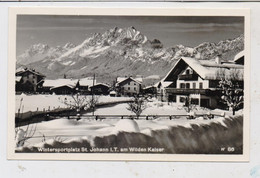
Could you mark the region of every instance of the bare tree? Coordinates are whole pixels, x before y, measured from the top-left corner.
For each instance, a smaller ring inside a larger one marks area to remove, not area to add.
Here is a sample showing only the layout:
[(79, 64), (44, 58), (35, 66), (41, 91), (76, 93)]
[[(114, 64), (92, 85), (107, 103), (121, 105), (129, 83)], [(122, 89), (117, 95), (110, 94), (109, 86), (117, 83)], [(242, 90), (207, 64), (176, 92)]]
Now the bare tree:
[(32, 125), (29, 123), (26, 128), (26, 130), (25, 130), (21, 128), (20, 127), (16, 129), (15, 139), (16, 141), (16, 147), (19, 147), (24, 146), (25, 142), (34, 136), (35, 133), (37, 129), (37, 124), (32, 124)]
[[(25, 142), (34, 136), (35, 133), (37, 129), (37, 124), (31, 124), (31, 122), (28, 123), (25, 130), (19, 126), (19, 120), (17, 122), (18, 126), (16, 127), (15, 128), (15, 135), (16, 147), (19, 147), (24, 146)], [(22, 118), (23, 112), (23, 107), (24, 107), (22, 103), (23, 102), (23, 98), (21, 98), (18, 110), (17, 119), (20, 119)]]
[(77, 114), (78, 120), (80, 119), (81, 114), (80, 114), (82, 110), (94, 109), (92, 110), (94, 111), (97, 104), (99, 100), (99, 97), (95, 96), (95, 95), (91, 97), (89, 96), (80, 94), (80, 92), (75, 93), (77, 94), (73, 94), (68, 97), (68, 98), (66, 97), (63, 99), (60, 98), (60, 102), (64, 103), (68, 108), (76, 110)]
[(191, 103), (191, 99), (189, 95), (185, 96), (185, 98), (184, 107), (183, 107), (186, 112), (189, 113), (194, 110), (196, 110), (196, 105)]
[(139, 97), (141, 96), (137, 95), (133, 98), (132, 102), (127, 103), (128, 105), (126, 109), (134, 113), (135, 113), (135, 114), (137, 118), (138, 120), (139, 118), (139, 117), (143, 111), (147, 108), (146, 101), (147, 100), (143, 97)]

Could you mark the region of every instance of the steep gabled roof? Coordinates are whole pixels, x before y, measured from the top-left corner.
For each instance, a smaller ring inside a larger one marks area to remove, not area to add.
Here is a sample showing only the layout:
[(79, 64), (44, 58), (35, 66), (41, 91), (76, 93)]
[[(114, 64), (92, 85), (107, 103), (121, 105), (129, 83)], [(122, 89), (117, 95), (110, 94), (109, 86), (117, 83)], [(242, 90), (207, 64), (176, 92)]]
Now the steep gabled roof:
[[(129, 79), (136, 82), (136, 83), (141, 84), (142, 84), (142, 82), (138, 80), (131, 77), (126, 78), (122, 79), (124, 78), (120, 78), (118, 76), (117, 80), (118, 81), (117, 84), (118, 85), (123, 82)], [(119, 81), (118, 79), (119, 78)]]
[(245, 52), (244, 50), (240, 52), (235, 56), (233, 61), (236, 63), (240, 64), (244, 64), (244, 60)]
[(16, 71), (16, 75), (19, 76), (21, 76), (23, 73), (28, 72), (29, 72), (42, 77), (46, 77), (44, 75), (40, 73), (35, 71), (36, 70), (30, 69), (24, 68), (26, 69), (20, 69)]
[(163, 79), (153, 85), (154, 87), (158, 88), (163, 87), (161, 88), (166, 88), (167, 87), (173, 83), (172, 81), (164, 81), (165, 79), (164, 77)]
[(236, 55), (234, 58), (234, 62), (244, 56), (245, 56), (245, 51), (244, 50), (242, 51), (237, 54)]
[(22, 77), (23, 76), (16, 76), (15, 78), (16, 82), (20, 82)]
[(243, 75), (244, 69), (243, 65), (239, 65), (234, 63), (226, 63), (218, 64), (214, 62), (216, 61), (210, 60), (198, 60), (193, 58), (187, 57), (182, 57), (177, 61), (173, 67), (166, 76), (163, 81), (172, 81), (171, 77), (179, 75), (182, 70), (183, 70), (188, 66), (194, 70), (202, 79), (209, 79), (213, 80), (220, 79), (219, 77), (220, 72), (226, 76), (229, 76), (235, 69), (239, 74), (239, 80), (243, 80)]

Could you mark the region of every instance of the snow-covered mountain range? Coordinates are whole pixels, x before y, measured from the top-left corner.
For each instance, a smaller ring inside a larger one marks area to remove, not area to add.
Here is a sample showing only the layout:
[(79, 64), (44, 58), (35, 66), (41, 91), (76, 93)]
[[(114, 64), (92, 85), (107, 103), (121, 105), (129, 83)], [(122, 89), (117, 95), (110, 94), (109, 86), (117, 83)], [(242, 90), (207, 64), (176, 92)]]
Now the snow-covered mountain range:
[(141, 75), (145, 77), (155, 75), (164, 76), (181, 56), (194, 57), (199, 59), (210, 60), (214, 59), (217, 55), (221, 55), (224, 60), (232, 60), (235, 54), (236, 54), (244, 49), (244, 36), (242, 35), (234, 39), (221, 41), (218, 43), (213, 43), (205, 42), (193, 48), (181, 45), (177, 45), (166, 49), (161, 42), (157, 39), (150, 40), (143, 34), (133, 27), (121, 28), (116, 27), (106, 31), (102, 34), (100, 33), (96, 33), (89, 38), (85, 39), (81, 44), (77, 45), (68, 43), (63, 46), (51, 47), (44, 44), (39, 44), (33, 45), (21, 55), (17, 56), (17, 67), (24, 65), (28, 67), (33, 68), (47, 76), (49, 78), (60, 78), (66, 75), (73, 78), (88, 76), (94, 74), (104, 79), (118, 76), (135, 75)]

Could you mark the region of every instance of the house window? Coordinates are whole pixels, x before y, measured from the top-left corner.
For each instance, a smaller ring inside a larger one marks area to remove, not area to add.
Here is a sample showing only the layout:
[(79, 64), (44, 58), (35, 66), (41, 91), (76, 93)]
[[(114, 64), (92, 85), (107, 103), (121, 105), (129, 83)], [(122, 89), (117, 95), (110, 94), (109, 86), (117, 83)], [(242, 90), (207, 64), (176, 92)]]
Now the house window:
[(186, 88), (189, 89), (190, 87), (190, 83), (186, 83)]
[(136, 91), (136, 87), (134, 87), (135, 92)]
[(191, 98), (191, 104), (198, 105), (199, 105), (199, 99), (193, 98)]
[(186, 75), (189, 75), (190, 74), (190, 70), (188, 68), (186, 71)]
[(202, 89), (203, 89), (203, 83), (201, 81), (199, 84), (199, 88)]
[(128, 87), (128, 90), (130, 90), (130, 87)]
[(186, 99), (185, 97), (180, 97), (179, 101), (182, 103), (184, 103)]
[(196, 83), (193, 83), (193, 89), (197, 88), (196, 87)]
[(180, 88), (185, 88), (185, 84), (184, 83), (180, 83)]
[(136, 83), (133, 84), (136, 85)]

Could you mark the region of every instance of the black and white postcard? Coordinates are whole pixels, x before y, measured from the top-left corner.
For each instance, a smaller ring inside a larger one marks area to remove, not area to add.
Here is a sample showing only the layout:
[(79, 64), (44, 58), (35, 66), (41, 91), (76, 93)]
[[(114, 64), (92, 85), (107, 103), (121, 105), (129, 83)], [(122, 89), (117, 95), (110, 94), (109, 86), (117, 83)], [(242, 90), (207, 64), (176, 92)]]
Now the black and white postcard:
[(130, 8), (126, 9), (106, 8), (101, 9), (72, 7), (58, 8), (17, 7), (9, 9), (9, 65), (8, 155), (8, 159), (89, 160), (126, 160), (149, 161), (247, 161), (249, 157), (249, 68), (250, 63), (249, 44), (249, 9), (146, 9)]

